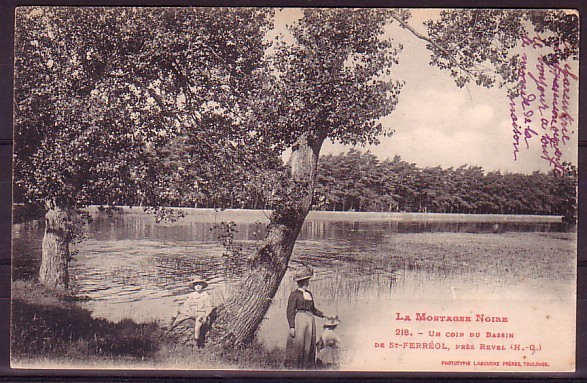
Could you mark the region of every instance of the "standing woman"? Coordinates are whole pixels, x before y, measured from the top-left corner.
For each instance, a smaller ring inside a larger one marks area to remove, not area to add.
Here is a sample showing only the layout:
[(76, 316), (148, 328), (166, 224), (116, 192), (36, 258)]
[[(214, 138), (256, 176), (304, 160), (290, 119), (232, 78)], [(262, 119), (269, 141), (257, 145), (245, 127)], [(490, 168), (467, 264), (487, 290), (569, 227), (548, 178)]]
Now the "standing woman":
[(316, 309), (312, 294), (308, 291), (309, 281), (313, 274), (312, 269), (306, 268), (294, 276), (298, 286), (289, 296), (286, 313), (289, 326), (289, 335), (286, 343), (285, 366), (291, 368), (300, 369), (311, 368), (315, 366), (316, 348), (316, 328), (314, 316), (322, 317), (326, 316), (320, 310)]

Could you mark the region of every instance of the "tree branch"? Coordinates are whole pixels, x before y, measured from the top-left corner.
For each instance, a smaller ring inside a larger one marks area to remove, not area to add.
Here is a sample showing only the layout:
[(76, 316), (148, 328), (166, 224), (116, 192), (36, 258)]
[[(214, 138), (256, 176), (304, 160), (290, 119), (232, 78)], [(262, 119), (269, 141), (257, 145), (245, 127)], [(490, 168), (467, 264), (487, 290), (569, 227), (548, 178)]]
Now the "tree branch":
[(422, 34), (417, 31), (411, 26), (403, 20), (401, 18), (395, 11), (391, 11), (390, 13), (393, 18), (405, 29), (409, 31), (416, 37), (427, 42), (433, 46), (438, 50), (444, 53), (448, 58), (451, 61), (461, 70), (465, 72), (474, 78), (475, 77), (475, 73), (468, 69), (462, 66), (460, 62), (454, 57), (452, 52), (441, 46), (429, 37)]

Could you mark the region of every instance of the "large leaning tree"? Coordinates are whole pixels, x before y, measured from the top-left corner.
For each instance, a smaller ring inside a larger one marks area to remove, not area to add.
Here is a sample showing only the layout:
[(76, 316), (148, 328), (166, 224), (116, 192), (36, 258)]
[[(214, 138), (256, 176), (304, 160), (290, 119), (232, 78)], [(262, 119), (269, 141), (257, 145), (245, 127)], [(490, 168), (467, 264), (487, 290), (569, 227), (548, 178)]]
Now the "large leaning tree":
[(311, 207), (316, 180), (317, 164), (323, 142), (327, 139), (345, 144), (375, 143), (381, 134), (390, 133), (379, 123), (379, 119), (391, 113), (397, 104), (401, 83), (392, 77), (392, 66), (397, 64), (402, 45), (392, 39), (384, 39), (383, 34), (390, 23), (410, 31), (414, 37), (425, 41), (431, 53), (431, 65), (450, 72), (459, 88), (472, 81), (480, 86), (509, 85), (511, 98), (515, 96), (520, 57), (511, 50), (520, 45), (522, 37), (539, 34), (551, 53), (543, 58), (553, 64), (568, 59), (578, 59), (578, 18), (576, 14), (556, 11), (451, 10), (442, 12), (436, 20), (427, 22), (427, 34), (420, 32), (410, 24), (410, 11), (395, 9), (304, 9), (302, 17), (289, 27), (294, 43), (286, 40), (275, 48), (270, 75), (266, 82), (264, 97), (259, 96), (253, 108), (257, 114), (258, 130), (278, 145), (291, 150), (288, 168), (281, 185), (281, 199), (271, 215), (266, 237), (251, 260), (251, 270), (241, 289), (218, 309), (218, 317), (213, 325), (211, 339), (225, 345), (245, 344), (251, 341), (269, 306), (286, 271), (295, 242), (305, 218)]
[[(255, 175), (254, 168), (277, 166), (270, 148), (263, 150), (253, 149), (250, 144), (253, 137), (243, 132), (241, 104), (256, 85), (255, 74), (263, 60), (266, 44), (263, 39), (272, 22), (270, 9), (188, 8), (179, 9), (127, 8), (21, 7), (17, 9), (15, 47), (15, 124), (14, 174), (16, 198), (25, 203), (43, 208), (46, 212), (39, 281), (47, 287), (67, 289), (69, 281), (70, 244), (80, 233), (80, 209), (92, 204), (112, 207), (140, 205), (152, 208), (162, 217), (169, 211), (161, 208), (178, 205), (178, 193), (183, 193), (183, 201), (194, 202), (198, 196), (214, 194), (220, 201), (218, 182), (228, 179), (227, 173), (235, 174), (236, 163), (252, 164), (248, 172), (239, 171), (243, 180)], [(230, 185), (224, 188), (224, 194), (232, 193)], [(188, 187), (191, 194), (181, 192)]]
[(292, 26), (291, 31), (295, 44), (284, 42), (276, 46), (270, 71), (256, 103), (252, 105), (260, 134), (281, 147), (291, 149), (288, 167), (281, 180), (265, 238), (250, 262), (251, 270), (242, 283), (247, 288), (239, 289), (218, 311), (218, 317), (213, 326), (211, 338), (225, 344), (243, 344), (251, 341), (276, 292), (287, 269), (294, 245), (312, 202), (316, 179), (317, 164), (323, 142), (327, 137), (351, 144), (375, 142), (384, 129), (378, 119), (392, 112), (397, 102), (400, 84), (388, 78), (400, 48), (398, 44), (380, 38), (389, 19), (384, 10), (328, 10), (306, 9), (301, 19)]

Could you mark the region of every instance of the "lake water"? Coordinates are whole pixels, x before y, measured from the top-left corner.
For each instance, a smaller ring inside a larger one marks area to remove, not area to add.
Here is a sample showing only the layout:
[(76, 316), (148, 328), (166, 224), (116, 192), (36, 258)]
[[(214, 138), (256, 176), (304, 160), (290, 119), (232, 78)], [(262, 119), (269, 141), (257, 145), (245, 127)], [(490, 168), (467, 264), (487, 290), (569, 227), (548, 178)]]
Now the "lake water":
[[(492, 330), (516, 332), (516, 341), (537, 343), (536, 334), (544, 334), (550, 323), (570, 323), (555, 334), (542, 337), (541, 344), (554, 363), (570, 363), (554, 356), (560, 340), (574, 334), (575, 233), (567, 233), (564, 225), (553, 222), (483, 222), (466, 222), (465, 218), (419, 221), (412, 216), (390, 218), (384, 215), (323, 214), (309, 215), (298, 240), (290, 264), (293, 268), (303, 262), (312, 266), (316, 274), (310, 285), (317, 307), (328, 314), (340, 316), (342, 323), (337, 330), (342, 340), (344, 368), (365, 370), (440, 369), (442, 354), (422, 354), (407, 350), (397, 351), (374, 349), (374, 343), (399, 340), (396, 330), (406, 327), (417, 337), (430, 330), (429, 324), (397, 321), (397, 313), (471, 314), (481, 312), (507, 316), (517, 324), (493, 326)], [(138, 211), (111, 216), (95, 212), (93, 221), (88, 227), (88, 238), (72, 248), (78, 252), (70, 268), (74, 293), (89, 299), (82, 304), (96, 316), (116, 321), (126, 318), (139, 322), (156, 321), (167, 322), (188, 291), (186, 284), (194, 274), (204, 275), (210, 282), (209, 291), (217, 303), (229, 297), (242, 276), (240, 261), (226, 256), (217, 238), (222, 231), (216, 225), (224, 220), (237, 222), (235, 238), (245, 252), (253, 249), (263, 237), (266, 217), (262, 212), (191, 210), (187, 217), (174, 223), (157, 224), (151, 216)], [(38, 270), (43, 225), (40, 220), (13, 225), (13, 278), (31, 278)], [(284, 348), (287, 331), (285, 308), (289, 293), (296, 287), (288, 271), (256, 337), (266, 346)], [(454, 324), (434, 323), (435, 328), (442, 331), (454, 330)], [(450, 358), (463, 358), (465, 353), (452, 350)], [(458, 329), (476, 331), (478, 327), (467, 324)], [(318, 318), (317, 325), (320, 332), (322, 322)]]

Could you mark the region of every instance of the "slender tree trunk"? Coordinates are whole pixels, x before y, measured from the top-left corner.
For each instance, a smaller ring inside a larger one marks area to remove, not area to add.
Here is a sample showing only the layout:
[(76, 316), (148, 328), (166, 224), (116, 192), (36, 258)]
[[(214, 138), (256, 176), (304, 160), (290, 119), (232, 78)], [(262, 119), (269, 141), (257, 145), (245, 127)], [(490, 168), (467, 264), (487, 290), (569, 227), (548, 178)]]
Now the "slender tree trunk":
[(45, 230), (42, 245), (42, 260), (39, 273), (39, 281), (45, 286), (56, 289), (67, 289), (69, 281), (68, 264), (70, 256), (69, 247), (69, 241), (67, 231), (67, 224), (70, 218), (67, 211), (57, 207), (49, 206), (45, 218)]
[(255, 333), (262, 321), (274, 297), (286, 271), (296, 240), (306, 216), (310, 209), (316, 181), (316, 175), (318, 158), (323, 139), (310, 139), (304, 134), (298, 140), (292, 151), (289, 164), (291, 169), (291, 180), (301, 187), (300, 192), (292, 196), (286, 208), (278, 207), (274, 211), (267, 229), (266, 237), (251, 261), (249, 273), (244, 279), (240, 288), (219, 308), (209, 336), (210, 341), (231, 347), (246, 344), (253, 340)]

